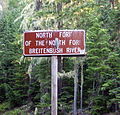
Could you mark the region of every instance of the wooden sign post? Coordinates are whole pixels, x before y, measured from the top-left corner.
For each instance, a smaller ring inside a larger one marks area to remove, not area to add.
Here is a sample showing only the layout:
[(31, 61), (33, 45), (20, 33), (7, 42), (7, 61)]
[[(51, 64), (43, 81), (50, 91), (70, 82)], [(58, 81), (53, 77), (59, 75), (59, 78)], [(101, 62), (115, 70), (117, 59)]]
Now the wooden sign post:
[(24, 46), (23, 51), (23, 55), (26, 56), (35, 56), (33, 57), (40, 56), (52, 56), (51, 59), (51, 77), (52, 75), (51, 82), (51, 115), (57, 115), (57, 109), (58, 91), (58, 57), (56, 56), (78, 56), (85, 55), (85, 31), (83, 30), (55, 30), (41, 30), (37, 31), (28, 31), (24, 33), (24, 39), (23, 44)]
[(51, 84), (51, 115), (57, 115), (57, 107), (58, 93), (58, 73), (57, 75), (58, 71), (58, 57), (56, 56), (52, 56), (51, 59), (51, 77), (52, 75)]

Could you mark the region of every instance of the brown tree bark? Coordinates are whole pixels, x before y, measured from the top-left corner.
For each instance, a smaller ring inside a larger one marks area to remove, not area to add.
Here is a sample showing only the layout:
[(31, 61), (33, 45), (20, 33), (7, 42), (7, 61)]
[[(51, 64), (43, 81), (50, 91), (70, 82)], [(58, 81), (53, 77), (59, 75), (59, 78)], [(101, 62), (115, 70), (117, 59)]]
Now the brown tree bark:
[(109, 0), (110, 3), (112, 8), (114, 8), (115, 4), (115, 1), (113, 0)]
[[(61, 56), (58, 56), (58, 72), (62, 72), (63, 66), (63, 60)], [(62, 87), (62, 79), (60, 78), (58, 78), (58, 94), (60, 94)], [(57, 3), (57, 12), (60, 17), (60, 13), (62, 10), (62, 3)], [(59, 31), (61, 29), (63, 24), (61, 20), (59, 18), (57, 21), (57, 27)]]
[(35, 10), (38, 11), (42, 8), (42, 0), (35, 0)]
[(2, 9), (3, 10), (7, 9), (8, 5), (8, 1), (6, 0), (0, 0), (0, 5)]

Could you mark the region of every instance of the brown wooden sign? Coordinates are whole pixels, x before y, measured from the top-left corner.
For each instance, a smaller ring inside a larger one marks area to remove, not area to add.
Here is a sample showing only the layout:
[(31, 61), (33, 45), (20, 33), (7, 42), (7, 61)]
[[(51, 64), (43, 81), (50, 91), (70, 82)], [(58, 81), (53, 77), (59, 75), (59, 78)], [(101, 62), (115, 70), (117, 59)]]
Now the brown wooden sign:
[(23, 52), (24, 56), (44, 56), (61, 55), (65, 56), (74, 55), (85, 55), (85, 31), (83, 30), (55, 30), (57, 31), (51, 30), (42, 30), (38, 31), (29, 31), (24, 33), (24, 43), (23, 41), (24, 47)]

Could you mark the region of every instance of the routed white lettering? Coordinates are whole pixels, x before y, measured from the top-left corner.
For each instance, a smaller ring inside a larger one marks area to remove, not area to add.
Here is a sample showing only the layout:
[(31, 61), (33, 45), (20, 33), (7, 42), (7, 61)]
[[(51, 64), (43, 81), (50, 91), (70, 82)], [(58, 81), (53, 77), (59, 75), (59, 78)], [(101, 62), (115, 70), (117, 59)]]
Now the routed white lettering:
[(80, 45), (80, 40), (69, 40), (69, 45)]
[(68, 37), (66, 38), (71, 37), (72, 32), (59, 32), (59, 37), (64, 37), (62, 38)]
[[(49, 46), (55, 46), (55, 40), (49, 40), (48, 43)], [(65, 45), (66, 43), (66, 41), (64, 40), (58, 40), (58, 44), (61, 45)]]
[(36, 33), (36, 38), (52, 38), (52, 32), (44, 32), (42, 33)]
[(31, 42), (32, 41), (25, 41), (25, 46), (30, 46)]
[(36, 40), (36, 46), (45, 46), (44, 42), (46, 41), (42, 40)]
[(48, 42), (50, 46), (55, 46), (55, 40), (49, 40), (49, 42)]
[(79, 48), (76, 47), (74, 48), (66, 48), (66, 53), (80, 53), (81, 51), (82, 50), (78, 47)]
[(49, 33), (49, 38), (52, 38), (52, 33), (53, 32)]
[(64, 40), (59, 40), (59, 45), (65, 45), (66, 43), (66, 41)]
[(63, 48), (57, 48), (59, 49), (53, 48), (30, 48), (29, 50), (29, 54), (53, 54), (58, 53), (56, 54), (63, 53)]

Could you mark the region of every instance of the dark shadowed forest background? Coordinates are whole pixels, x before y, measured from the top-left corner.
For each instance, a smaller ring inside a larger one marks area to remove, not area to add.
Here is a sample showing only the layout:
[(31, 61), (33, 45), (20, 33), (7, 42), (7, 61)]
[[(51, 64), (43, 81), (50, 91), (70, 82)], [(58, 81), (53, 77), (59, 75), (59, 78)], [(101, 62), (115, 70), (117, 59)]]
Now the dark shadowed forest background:
[[(24, 57), (22, 52), (23, 46), (23, 32), (27, 30), (49, 30), (47, 29), (56, 30), (65, 30), (84, 29), (86, 32), (86, 48), (87, 56), (83, 57), (59, 57), (58, 99), (58, 115), (73, 115), (74, 92), (74, 87), (77, 82), (77, 93), (76, 98), (78, 115), (80, 115), (81, 110), (85, 115), (120, 115), (120, 0), (0, 0), (0, 115), (31, 115), (35, 114), (35, 108), (38, 115), (50, 115), (51, 105), (51, 61), (51, 57)], [(81, 87), (83, 83), (82, 97), (81, 99)], [(77, 74), (77, 79), (75, 76), (75, 71)], [(82, 105), (80, 104), (82, 99)]]

